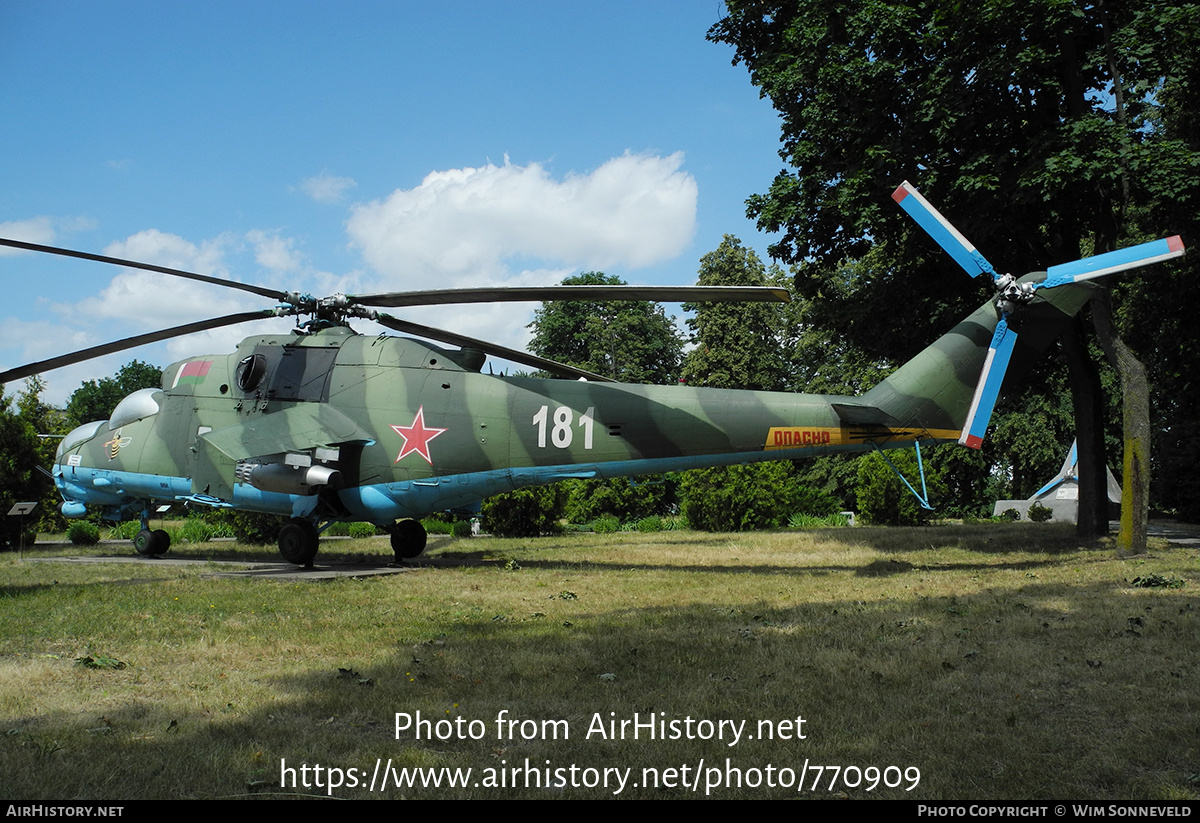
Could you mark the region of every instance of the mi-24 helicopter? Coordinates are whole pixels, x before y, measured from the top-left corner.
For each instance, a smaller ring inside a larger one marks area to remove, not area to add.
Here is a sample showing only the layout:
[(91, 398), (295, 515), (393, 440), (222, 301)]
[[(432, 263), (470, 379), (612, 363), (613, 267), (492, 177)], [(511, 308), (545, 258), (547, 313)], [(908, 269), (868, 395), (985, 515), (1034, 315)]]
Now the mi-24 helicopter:
[[(82, 518), (88, 505), (99, 506), (105, 519), (142, 521), (133, 545), (142, 554), (159, 555), (170, 547), (166, 531), (149, 529), (150, 509), (161, 502), (240, 509), (288, 516), (278, 540), (282, 556), (297, 565), (311, 565), (318, 550), (320, 527), (335, 521), (366, 521), (387, 528), (397, 560), (417, 556), (427, 543), (419, 518), (436, 511), (470, 510), (486, 497), (518, 488), (576, 478), (603, 478), (953, 441), (978, 449), (1011, 358), (1039, 353), (1090, 297), (1090, 279), (1183, 255), (1180, 237), (1154, 241), (1016, 277), (1001, 274), (912, 187), (904, 182), (892, 196), (970, 275), (991, 274), (998, 294), (875, 387), (858, 397), (621, 384), (564, 364), (391, 316), (378, 309), (481, 302), (566, 300), (787, 301), (786, 291), (768, 288), (603, 286), (460, 289), (315, 298), (164, 267), (13, 240), (0, 240), (3, 245), (153, 271), (244, 291), (277, 302), (274, 308), (234, 314), (145, 334), (2, 372), (0, 383), (175, 336), (281, 315), (309, 318), (288, 335), (248, 336), (232, 354), (193, 356), (165, 369), (161, 389), (144, 389), (126, 397), (107, 420), (82, 425), (63, 438), (52, 468), (65, 516)], [(580, 381), (497, 376), (480, 371), (488, 354)], [(347, 323), (365, 317), (410, 337), (359, 335)]]

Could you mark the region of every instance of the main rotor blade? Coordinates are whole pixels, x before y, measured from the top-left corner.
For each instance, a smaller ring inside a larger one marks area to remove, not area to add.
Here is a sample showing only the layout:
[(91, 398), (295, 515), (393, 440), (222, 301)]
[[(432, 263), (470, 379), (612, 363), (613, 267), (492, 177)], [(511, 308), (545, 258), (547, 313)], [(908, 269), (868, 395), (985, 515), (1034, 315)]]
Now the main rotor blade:
[(57, 247), (4, 238), (0, 238), (0, 245), (26, 250), (78, 258), (120, 266), (140, 269), (194, 280), (244, 291), (285, 303), (289, 295), (284, 292), (172, 268), (152, 264)]
[(1153, 241), (1049, 267), (1046, 279), (1036, 288), (1051, 288), (1069, 283), (1084, 281), (1174, 258), (1184, 254), (1185, 250), (1181, 237), (1177, 235), (1167, 238)]
[(0, 373), (0, 384), (116, 352), (188, 334), (276, 316), (273, 310), (240, 313), (187, 324), (120, 340), (5, 371)]
[(589, 285), (564, 286), (542, 287), (491, 287), (399, 292), (348, 296), (351, 302), (361, 305), (395, 308), (402, 307), (490, 302), (590, 301), (726, 302), (788, 302), (790, 298), (786, 289), (770, 287), (696, 286), (685, 287), (671, 286)]
[(997, 324), (964, 426), (958, 443), (977, 449), (981, 447), (1018, 335), (1007, 325), (1007, 315), (1002, 315)]
[(997, 276), (993, 267), (959, 231), (910, 184), (905, 180), (893, 193), (892, 198), (973, 278), (986, 272), (994, 280)]
[(410, 322), (382, 313), (374, 319), (379, 323), (400, 332), (407, 333), (461, 347), (478, 349), (492, 355), (535, 368), (576, 378), (583, 378), (593, 382), (617, 382), (610, 378), (596, 374), (556, 361), (440, 329)]

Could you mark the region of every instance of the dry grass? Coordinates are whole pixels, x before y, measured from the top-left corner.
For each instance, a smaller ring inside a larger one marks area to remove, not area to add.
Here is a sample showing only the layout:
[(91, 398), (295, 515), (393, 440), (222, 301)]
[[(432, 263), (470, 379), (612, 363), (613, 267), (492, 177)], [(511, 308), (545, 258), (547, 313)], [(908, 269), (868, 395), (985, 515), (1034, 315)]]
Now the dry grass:
[[(1165, 799), (1199, 797), (1197, 550), (1157, 544), (1147, 556), (1120, 560), (1110, 544), (1082, 545), (1062, 526), (1017, 524), (895, 530), (869, 529), (729, 535), (673, 532), (445, 542), (415, 572), (387, 578), (304, 583), (202, 576), (249, 550), (224, 543), (193, 547), (216, 563), (185, 568), (138, 564), (75, 566), (0, 556), (0, 798), (201, 798), (324, 793), (280, 788), (281, 762), (373, 770), (377, 757), (400, 766), (453, 766), (481, 770), (505, 766), (632, 768), (635, 782), (645, 767), (795, 768), (808, 764), (920, 768), (917, 789), (835, 787), (851, 797)], [(636, 713), (669, 719), (745, 720), (752, 735), (759, 720), (805, 719), (803, 740), (608, 740), (585, 736), (593, 717), (627, 719)], [(613, 789), (448, 787), (391, 789), (374, 797), (606, 797)], [(420, 712), (424, 718), (481, 720), (483, 739), (396, 740), (394, 714)], [(567, 720), (571, 739), (498, 740), (494, 720), (503, 709), (514, 719)], [(723, 785), (719, 797), (796, 796), (795, 789)], [(690, 788), (625, 787), (622, 797), (694, 796)], [(336, 543), (333, 551), (368, 550), (386, 558), (386, 541)], [(1183, 588), (1139, 588), (1131, 581), (1153, 575), (1184, 582)], [(86, 668), (75, 661), (88, 655), (125, 668)], [(367, 797), (365, 788), (343, 786), (336, 797)]]

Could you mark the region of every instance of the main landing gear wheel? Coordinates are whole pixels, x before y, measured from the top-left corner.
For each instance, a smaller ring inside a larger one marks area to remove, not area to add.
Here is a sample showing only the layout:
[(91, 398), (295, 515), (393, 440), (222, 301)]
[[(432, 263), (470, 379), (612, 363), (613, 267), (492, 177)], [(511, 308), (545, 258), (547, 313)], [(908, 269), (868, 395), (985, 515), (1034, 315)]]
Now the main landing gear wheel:
[(170, 543), (170, 536), (166, 531), (161, 529), (157, 530), (141, 529), (132, 541), (136, 551), (141, 555), (153, 557), (166, 553), (169, 549)]
[(278, 538), (278, 544), (281, 555), (289, 562), (300, 566), (311, 567), (318, 550), (319, 540), (319, 534), (314, 524), (307, 520), (297, 518), (293, 518), (281, 529)]
[(397, 562), (416, 557), (422, 553), (427, 543), (427, 533), (420, 521), (409, 519), (396, 522), (389, 528), (391, 545)]

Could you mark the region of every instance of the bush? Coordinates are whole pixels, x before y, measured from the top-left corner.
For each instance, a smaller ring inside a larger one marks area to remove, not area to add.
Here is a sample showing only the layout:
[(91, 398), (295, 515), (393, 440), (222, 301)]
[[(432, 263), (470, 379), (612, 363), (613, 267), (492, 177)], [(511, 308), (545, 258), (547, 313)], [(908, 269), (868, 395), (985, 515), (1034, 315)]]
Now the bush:
[(213, 526), (198, 518), (193, 517), (186, 520), (179, 528), (177, 533), (180, 540), (185, 542), (198, 543), (208, 542), (214, 535), (215, 530)]
[(1004, 521), (1015, 522), (1020, 520), (1020, 513), (1014, 508), (1011, 507), (1001, 512), (997, 518)]
[(140, 521), (135, 520), (131, 521), (125, 521), (114, 525), (108, 530), (107, 539), (118, 540), (122, 539), (127, 540), (132, 540), (138, 533), (141, 529), (141, 525)]
[(592, 532), (600, 534), (613, 533), (619, 531), (621, 526), (620, 520), (614, 515), (610, 514), (604, 514), (592, 521), (591, 526)]
[(632, 522), (648, 516), (670, 514), (678, 509), (679, 473), (670, 473), (660, 476), (621, 477), (605, 480), (578, 480), (564, 484), (568, 491), (565, 517), (572, 523), (588, 523), (605, 514), (614, 515), (620, 522)]
[(246, 511), (241, 511), (226, 509), (223, 514), (228, 525), (232, 528), (235, 538), (244, 543), (262, 545), (275, 542), (282, 527), (288, 519), (283, 516)]
[(1028, 510), (1028, 516), (1030, 521), (1037, 523), (1047, 522), (1053, 518), (1053, 510), (1038, 503), (1033, 503)]
[(786, 525), (794, 513), (803, 513), (822, 516), (837, 512), (837, 501), (828, 494), (799, 483), (794, 477), (792, 464), (787, 462), (769, 462), (757, 464), (694, 470), (684, 473), (680, 488), (683, 513), (691, 528), (717, 532), (739, 531), (763, 528), (778, 528)]
[(86, 521), (78, 521), (72, 523), (68, 528), (66, 535), (68, 540), (75, 545), (96, 545), (100, 540), (100, 532), (98, 527), (93, 523)]
[[(877, 451), (863, 456), (859, 459), (857, 496), (860, 512), (871, 523), (877, 525), (918, 525), (927, 522), (931, 514), (930, 510), (922, 508), (916, 498)], [(916, 489), (920, 487), (919, 473), (915, 454), (910, 451), (892, 450), (889, 455), (892, 462)], [(938, 499), (945, 489), (939, 474), (927, 460), (925, 466), (927, 491), (930, 499)]]
[(566, 503), (566, 492), (560, 483), (547, 486), (525, 488), (488, 498), (482, 505), (482, 526), (485, 531), (500, 537), (529, 537), (561, 532), (560, 522)]
[(367, 522), (356, 522), (348, 524), (347, 534), (350, 538), (357, 539), (362, 539), (375, 536), (377, 531), (375, 525)]

